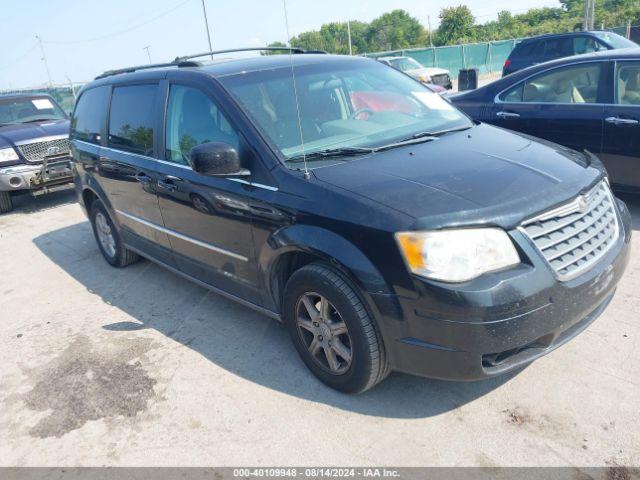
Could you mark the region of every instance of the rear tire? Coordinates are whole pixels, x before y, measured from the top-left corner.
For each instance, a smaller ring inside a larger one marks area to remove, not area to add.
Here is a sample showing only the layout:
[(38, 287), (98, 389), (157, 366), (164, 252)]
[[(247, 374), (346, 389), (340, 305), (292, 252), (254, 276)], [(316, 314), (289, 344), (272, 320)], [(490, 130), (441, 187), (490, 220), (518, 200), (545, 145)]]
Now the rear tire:
[(307, 367), (324, 383), (334, 389), (348, 393), (361, 393), (371, 388), (385, 378), (389, 372), (383, 343), (376, 326), (351, 282), (338, 271), (323, 263), (312, 263), (296, 271), (286, 283), (283, 304), (283, 313), (286, 327), (297, 350)]
[(13, 210), (13, 206), (11, 193), (4, 191), (0, 191), (0, 214), (7, 213)]
[(95, 237), (101, 252), (106, 261), (111, 265), (118, 268), (123, 268), (140, 260), (140, 256), (134, 252), (125, 247), (120, 235), (106, 209), (100, 200), (95, 200), (91, 205), (91, 212), (90, 217)]

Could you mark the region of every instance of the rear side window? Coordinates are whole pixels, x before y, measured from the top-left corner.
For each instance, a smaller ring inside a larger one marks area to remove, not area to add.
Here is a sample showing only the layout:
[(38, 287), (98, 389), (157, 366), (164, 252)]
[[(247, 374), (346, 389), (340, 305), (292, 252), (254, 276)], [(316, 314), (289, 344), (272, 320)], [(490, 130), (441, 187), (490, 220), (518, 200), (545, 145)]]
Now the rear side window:
[(532, 56), (534, 52), (536, 47), (540, 42), (531, 41), (529, 42), (525, 42), (521, 43), (519, 47), (514, 52), (514, 57), (528, 57)]
[(158, 85), (141, 85), (117, 87), (113, 89), (109, 125), (109, 132), (108, 145), (113, 148), (147, 156), (153, 156), (153, 146), (155, 115), (158, 96)]
[(504, 93), (501, 97), (502, 101), (513, 103), (523, 102), (528, 103), (584, 104), (592, 104), (597, 102), (602, 65), (598, 64), (579, 65), (557, 69), (543, 73), (516, 86)]
[(624, 105), (640, 105), (640, 63), (634, 63), (621, 63), (617, 65), (616, 72), (616, 103)]
[(560, 39), (548, 40), (545, 42), (544, 59), (549, 60), (570, 56), (574, 55), (574, 48), (572, 39), (568, 38), (558, 38)]
[(71, 138), (95, 144), (100, 144), (102, 128), (104, 124), (107, 107), (108, 91), (108, 86), (94, 88), (83, 92), (77, 103), (71, 123), (71, 130), (70, 134)]

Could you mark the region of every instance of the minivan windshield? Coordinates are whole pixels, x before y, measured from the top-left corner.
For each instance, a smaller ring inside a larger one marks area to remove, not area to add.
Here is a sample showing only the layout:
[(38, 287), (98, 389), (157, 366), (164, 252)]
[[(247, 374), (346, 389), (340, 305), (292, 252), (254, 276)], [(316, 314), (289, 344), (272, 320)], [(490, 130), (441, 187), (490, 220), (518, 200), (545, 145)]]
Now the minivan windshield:
[(389, 62), (393, 67), (398, 69), (404, 72), (405, 71), (420, 69), (424, 67), (412, 58), (408, 57), (400, 57), (395, 59), (390, 59)]
[[(416, 81), (398, 71), (373, 60), (353, 59), (295, 66), (295, 90), (291, 67), (281, 67), (225, 76), (219, 79), (252, 118), (262, 132), (280, 150), (290, 168), (299, 168), (295, 163), (303, 153), (307, 155), (322, 152), (350, 152), (343, 160), (351, 159), (355, 153), (392, 145), (407, 139), (471, 127), (472, 122), (448, 102)], [(310, 155), (309, 160), (325, 158), (319, 155)]]
[(0, 98), (0, 125), (27, 123), (31, 122), (51, 120), (57, 120), (66, 118), (65, 114), (59, 106), (48, 97), (13, 97), (4, 99)]
[(615, 33), (611, 32), (594, 32), (596, 36), (606, 42), (615, 49), (629, 48), (638, 47), (638, 45), (632, 41), (625, 38)]

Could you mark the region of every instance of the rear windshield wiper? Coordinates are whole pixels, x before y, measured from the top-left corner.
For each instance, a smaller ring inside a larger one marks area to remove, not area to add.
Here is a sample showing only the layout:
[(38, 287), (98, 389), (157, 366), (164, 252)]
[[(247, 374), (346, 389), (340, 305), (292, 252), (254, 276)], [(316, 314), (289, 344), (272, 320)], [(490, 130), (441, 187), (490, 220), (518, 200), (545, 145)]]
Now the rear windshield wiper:
[(296, 155), (287, 159), (286, 163), (300, 163), (306, 160), (314, 160), (339, 157), (346, 157), (364, 155), (375, 152), (378, 149), (369, 148), (347, 147), (332, 149), (311, 152), (309, 153)]

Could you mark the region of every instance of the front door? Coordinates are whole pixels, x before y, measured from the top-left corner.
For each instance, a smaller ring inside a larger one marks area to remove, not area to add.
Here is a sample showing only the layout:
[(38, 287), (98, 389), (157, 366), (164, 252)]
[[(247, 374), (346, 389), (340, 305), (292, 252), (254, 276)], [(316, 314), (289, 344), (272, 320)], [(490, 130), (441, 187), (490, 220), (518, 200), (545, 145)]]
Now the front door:
[(178, 267), (191, 276), (231, 294), (260, 304), (262, 295), (258, 286), (251, 220), (253, 200), (244, 185), (229, 178), (205, 176), (193, 171), (188, 160), (191, 147), (207, 142), (223, 142), (231, 145), (242, 153), (243, 143), (240, 136), (232, 126), (212, 98), (196, 87), (172, 83), (169, 88), (165, 122), (165, 146), (164, 159), (161, 163), (157, 185), (160, 206)]
[(107, 143), (100, 150), (100, 158), (97, 168), (100, 183), (122, 228), (122, 233), (125, 243), (170, 265), (174, 265), (170, 243), (164, 228), (156, 193), (157, 171), (158, 162), (154, 158), (154, 136), (157, 120), (157, 106), (159, 102), (159, 87), (157, 83), (119, 86), (113, 88), (111, 96)]
[(594, 153), (601, 152), (604, 108), (602, 100), (606, 94), (605, 85), (606, 81), (605, 62), (596, 62), (569, 66), (546, 71), (524, 81), (502, 94), (494, 107), (492, 123), (502, 127), (526, 133), (541, 138), (581, 151), (586, 149)]
[(604, 143), (602, 154), (602, 159), (608, 171), (611, 182), (620, 188), (632, 191), (640, 191), (640, 62), (625, 62), (617, 62), (615, 74), (615, 89), (614, 104), (606, 106), (605, 112)]

